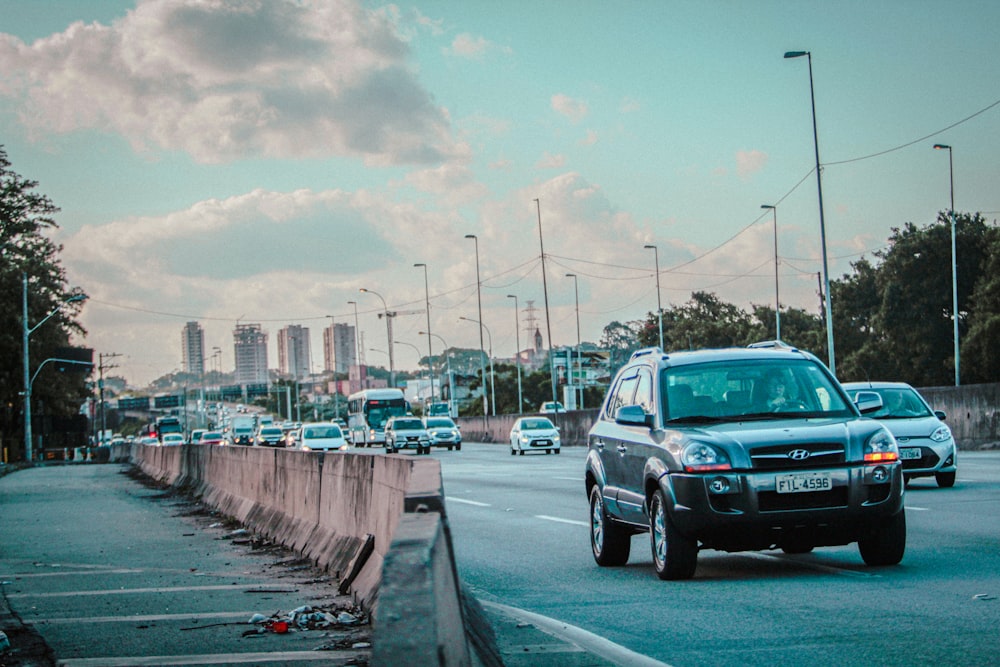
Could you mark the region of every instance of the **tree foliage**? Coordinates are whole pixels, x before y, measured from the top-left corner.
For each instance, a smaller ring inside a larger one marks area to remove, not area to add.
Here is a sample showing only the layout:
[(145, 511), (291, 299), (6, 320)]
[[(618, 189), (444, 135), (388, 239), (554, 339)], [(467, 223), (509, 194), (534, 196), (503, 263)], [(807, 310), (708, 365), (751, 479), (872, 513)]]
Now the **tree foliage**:
[[(65, 303), (73, 297), (83, 296), (80, 291), (69, 288), (58, 255), (62, 249), (47, 236), (57, 227), (54, 218), (59, 209), (45, 196), (35, 191), (39, 183), (24, 178), (13, 171), (5, 150), (0, 146), (0, 295), (0, 395), (4, 409), (0, 423), (0, 434), (6, 447), (23, 442), (22, 392), (23, 388), (23, 276), (27, 276), (28, 329), (38, 325), (52, 312), (56, 313), (30, 334), (29, 374), (34, 374), (45, 361), (59, 356), (59, 349), (69, 347), (71, 334), (84, 335), (84, 331), (75, 318), (82, 304), (78, 301)], [(75, 415), (88, 393), (85, 373), (75, 372), (71, 367), (62, 373), (56, 364), (48, 363), (42, 367), (32, 387), (34, 413), (58, 416)]]

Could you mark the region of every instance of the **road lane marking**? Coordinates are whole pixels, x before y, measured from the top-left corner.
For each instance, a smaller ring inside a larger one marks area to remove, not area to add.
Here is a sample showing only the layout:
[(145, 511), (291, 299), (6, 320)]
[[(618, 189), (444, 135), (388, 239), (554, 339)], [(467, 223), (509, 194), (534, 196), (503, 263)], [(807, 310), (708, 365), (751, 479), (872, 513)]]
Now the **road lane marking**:
[(556, 476), (552, 479), (561, 480), (578, 482), (582, 481), (580, 477), (571, 477)]
[(910, 506), (906, 506), (905, 508), (906, 510), (919, 511), (930, 511), (930, 508), (920, 507)]
[(370, 651), (354, 650), (324, 650), (322, 651), (288, 651), (187, 655), (80, 658), (59, 659), (58, 664), (62, 667), (138, 667), (200, 665), (245, 665), (254, 663), (297, 662), (320, 662), (325, 661), (329, 664), (348, 664), (352, 660), (370, 659)]
[(451, 496), (446, 496), (446, 502), (453, 502), (461, 504), (466, 504), (479, 507), (490, 507), (490, 504)]
[(622, 667), (671, 667), (667, 664), (638, 653), (593, 633), (565, 622), (522, 609), (486, 600), (479, 600), (482, 605), (500, 610), (517, 619), (531, 623), (543, 632), (577, 646), (590, 653)]
[(558, 517), (543, 515), (535, 515), (535, 518), (554, 522), (586, 527), (590, 527), (590, 524), (583, 521), (566, 519)]
[(218, 590), (228, 590), (233, 591), (242, 589), (246, 593), (292, 593), (294, 586), (275, 587), (246, 585), (214, 585), (210, 586), (168, 587), (144, 588), (131, 588), (40, 593), (10, 593), (5, 596), (9, 598), (51, 598), (77, 596), (95, 596), (179, 592), (209, 591)]
[(251, 625), (247, 622), (257, 611), (231, 612), (209, 612), (197, 613), (120, 616), (82, 617), (61, 617), (51, 618), (42, 616), (32, 617), (29, 613), (22, 617), (39, 625), (72, 623), (77, 624), (100, 623), (174, 621), (181, 620), (244, 619), (243, 623)]
[(860, 578), (872, 578), (879, 577), (880, 575), (844, 569), (832, 566), (801, 560), (788, 558), (787, 556), (752, 552), (742, 552), (737, 555), (748, 558), (781, 562), (786, 563), (793, 563), (808, 568), (839, 575)]

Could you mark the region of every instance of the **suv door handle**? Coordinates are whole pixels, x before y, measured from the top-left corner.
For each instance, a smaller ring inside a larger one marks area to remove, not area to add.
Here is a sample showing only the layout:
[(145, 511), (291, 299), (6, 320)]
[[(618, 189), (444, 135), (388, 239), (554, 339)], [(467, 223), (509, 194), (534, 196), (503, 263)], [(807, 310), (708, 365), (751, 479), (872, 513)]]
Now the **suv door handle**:
[(599, 440), (595, 440), (595, 447), (600, 450), (602, 450), (605, 448), (605, 444), (603, 440), (597, 439)]
[(623, 454), (627, 453), (627, 448), (623, 445), (619, 445), (617, 448), (618, 453)]

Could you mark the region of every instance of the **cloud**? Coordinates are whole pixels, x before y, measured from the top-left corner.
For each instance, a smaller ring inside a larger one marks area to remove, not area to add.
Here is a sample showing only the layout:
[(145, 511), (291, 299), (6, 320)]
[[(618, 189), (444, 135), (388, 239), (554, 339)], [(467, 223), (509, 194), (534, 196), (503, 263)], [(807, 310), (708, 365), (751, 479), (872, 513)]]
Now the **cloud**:
[(585, 137), (579, 141), (580, 145), (595, 145), (599, 140), (597, 132), (593, 130), (588, 130)]
[(551, 154), (546, 151), (536, 164), (535, 167), (539, 169), (554, 169), (563, 167), (566, 163), (566, 159), (564, 155), (558, 154)]
[(551, 101), (551, 106), (553, 110), (574, 122), (579, 122), (587, 115), (589, 110), (586, 103), (572, 98), (563, 94), (557, 94), (552, 96)]
[(475, 37), (467, 33), (462, 33), (455, 37), (451, 45), (449, 52), (454, 55), (466, 58), (477, 58), (483, 55), (491, 47), (491, 43), (483, 37)]
[(736, 156), (737, 173), (742, 179), (747, 179), (752, 175), (762, 170), (768, 161), (768, 155), (761, 151), (755, 149), (750, 151), (737, 151)]
[(39, 136), (49, 132), (66, 133), (89, 128), (121, 134), (139, 151), (154, 148), (187, 152), (198, 162), (213, 163), (260, 156), (286, 158), (337, 155), (358, 156), (373, 164), (420, 164), (441, 162), (453, 156), (455, 148), (446, 111), (436, 106), (408, 63), (408, 46), (395, 29), (391, 15), (365, 10), (351, 0), (319, 0), (307, 3), (282, 0), (254, 3), (231, 3), (218, 0), (147, 0), (110, 25), (75, 23), (64, 31), (27, 45), (9, 35), (0, 40), (0, 94), (13, 99), (23, 123)]

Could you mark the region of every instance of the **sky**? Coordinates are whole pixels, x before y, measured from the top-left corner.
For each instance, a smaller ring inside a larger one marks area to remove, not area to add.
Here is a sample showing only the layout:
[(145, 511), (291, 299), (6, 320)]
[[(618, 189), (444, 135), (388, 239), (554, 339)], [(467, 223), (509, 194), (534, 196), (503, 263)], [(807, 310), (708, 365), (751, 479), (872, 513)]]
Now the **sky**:
[(0, 0), (0, 141), (16, 171), (60, 207), (55, 233), (69, 282), (90, 296), (79, 317), (89, 335), (77, 342), (118, 357), (116, 371), (138, 386), (182, 367), (181, 331), (188, 320), (202, 323), (207, 351), (219, 346), (223, 371), (233, 369), (233, 328), (238, 323), (260, 323), (269, 336), (269, 365), (277, 368), (277, 330), (292, 323), (310, 327), (314, 370), (323, 367), (321, 330), (332, 321), (355, 324), (354, 300), (367, 364), (389, 366), (383, 309), (394, 310), (395, 368), (414, 370), (427, 349), (425, 302), (430, 301), (431, 346), (479, 348), (479, 296), (487, 348), (501, 358), (527, 347), (529, 316), (546, 336), (546, 288), (553, 345), (575, 345), (578, 339), (597, 343), (607, 323), (642, 319), (657, 308), (656, 264), (663, 307), (685, 304), (693, 291), (707, 291), (742, 308), (775, 304), (775, 216), (761, 205), (776, 205), (780, 304), (819, 314), (822, 258), (808, 59), (783, 59), (785, 51), (811, 52), (829, 275), (837, 280), (885, 245), (894, 227), (929, 224), (950, 207), (948, 154), (932, 144), (952, 145), (955, 210), (1000, 215), (1000, 61), (996, 39), (1000, 4), (992, 0), (629, 2), (358, 2), (351, 0)]

